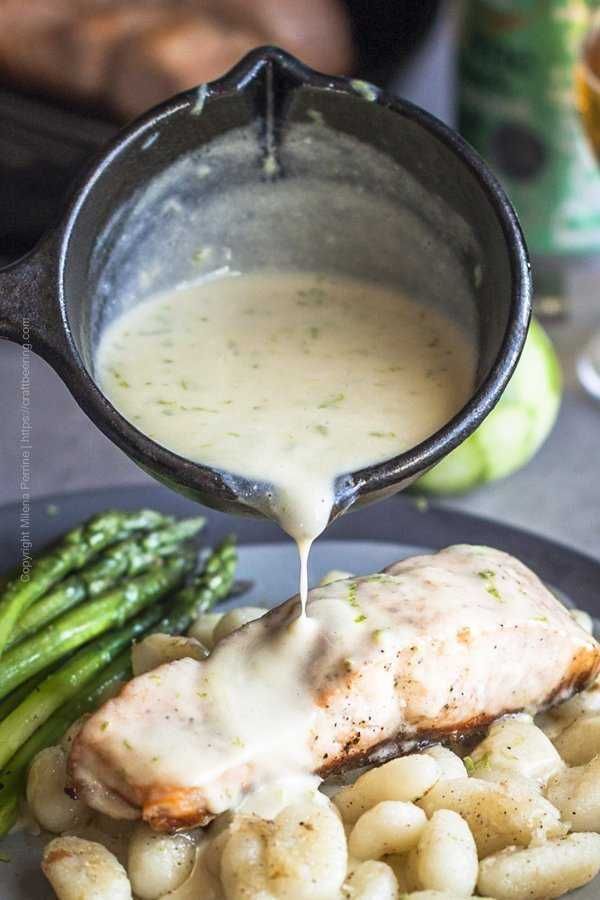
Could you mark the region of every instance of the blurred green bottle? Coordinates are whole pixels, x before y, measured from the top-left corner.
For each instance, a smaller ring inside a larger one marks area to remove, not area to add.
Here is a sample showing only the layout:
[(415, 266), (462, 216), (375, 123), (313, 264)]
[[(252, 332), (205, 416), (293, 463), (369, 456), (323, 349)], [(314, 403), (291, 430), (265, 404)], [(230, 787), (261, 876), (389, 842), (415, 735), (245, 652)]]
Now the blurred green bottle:
[(532, 257), (539, 313), (561, 313), (568, 268), (581, 259), (600, 254), (600, 170), (586, 139), (576, 106), (576, 73), (583, 41), (595, 11), (600, 9), (600, 0), (466, 0), (459, 58), (459, 130), (490, 163), (517, 208)]

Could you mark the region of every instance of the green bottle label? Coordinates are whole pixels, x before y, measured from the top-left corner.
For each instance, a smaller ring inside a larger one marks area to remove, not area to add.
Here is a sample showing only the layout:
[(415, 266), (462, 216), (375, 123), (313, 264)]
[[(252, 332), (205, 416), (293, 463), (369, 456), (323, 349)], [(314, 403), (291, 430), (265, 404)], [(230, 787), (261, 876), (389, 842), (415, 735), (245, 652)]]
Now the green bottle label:
[(576, 107), (576, 73), (582, 42), (600, 0), (469, 0), (466, 10), (459, 63), (459, 128), (467, 140), (487, 159), (503, 184), (518, 211), (531, 252), (538, 254), (573, 254), (600, 251), (600, 169), (589, 146)]

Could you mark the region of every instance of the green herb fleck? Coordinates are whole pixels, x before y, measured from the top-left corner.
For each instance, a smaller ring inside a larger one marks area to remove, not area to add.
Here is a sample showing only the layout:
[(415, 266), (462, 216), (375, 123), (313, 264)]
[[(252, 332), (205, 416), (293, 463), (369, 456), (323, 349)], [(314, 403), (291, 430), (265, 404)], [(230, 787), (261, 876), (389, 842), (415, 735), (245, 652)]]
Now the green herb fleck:
[(373, 642), (379, 645), (385, 642), (385, 636), (389, 629), (385, 628), (377, 629), (372, 632), (372, 638)]
[(211, 256), (212, 252), (212, 248), (208, 246), (204, 246), (199, 248), (193, 255), (193, 261), (198, 264), (202, 264)]
[(315, 431), (323, 436), (327, 436), (329, 432), (329, 429), (324, 425), (320, 424), (316, 424), (314, 427), (314, 431)]
[(472, 776), (475, 770), (475, 764), (471, 756), (467, 756), (463, 758), (463, 762), (467, 771), (468, 776)]
[(109, 721), (103, 721), (101, 725), (101, 731), (106, 731), (109, 726)]
[(133, 748), (129, 741), (127, 739), (123, 739), (123, 744), (127, 750), (133, 750)]
[(380, 438), (395, 438), (397, 435), (393, 432), (370, 431), (369, 436)]
[(129, 382), (127, 382), (123, 375), (118, 370), (114, 368), (110, 368), (109, 370), (112, 374), (116, 381), (119, 386), (123, 388), (129, 388), (130, 386)]
[(358, 589), (358, 585), (355, 581), (348, 584), (348, 592), (347, 601), (351, 607), (360, 613), (354, 618), (354, 623), (361, 623), (367, 620), (367, 616), (363, 613), (357, 598)]
[[(468, 775), (475, 775), (479, 772), (486, 771), (491, 769), (492, 759), (492, 754), (490, 750), (481, 756), (478, 760), (474, 760), (470, 757), (465, 758), (470, 760), (471, 764), (471, 772), (467, 766)], [(464, 761), (466, 766), (466, 760), (462, 760)]]
[(358, 79), (351, 79), (350, 84), (354, 91), (366, 100), (372, 102), (376, 100), (378, 96), (378, 90), (376, 86), (366, 81)]
[(326, 292), (323, 288), (317, 287), (309, 287), (311, 288), (300, 290), (297, 292), (300, 299), (296, 302), (299, 306), (321, 306), (324, 302), (326, 298)]
[(320, 329), (316, 326), (310, 326), (309, 328), (309, 332), (312, 339), (316, 339), (319, 337)]
[(351, 582), (348, 587), (348, 596), (347, 598), (350, 605), (355, 608), (359, 609), (358, 599), (357, 601), (358, 584), (355, 582)]
[(335, 407), (344, 401), (345, 397), (345, 393), (339, 393), (334, 395), (333, 395), (319, 404), (318, 408), (323, 409)]
[(494, 582), (496, 574), (493, 570), (483, 570), (477, 573), (477, 575), (486, 582), (485, 589), (490, 595), (499, 602), (504, 602), (500, 592)]

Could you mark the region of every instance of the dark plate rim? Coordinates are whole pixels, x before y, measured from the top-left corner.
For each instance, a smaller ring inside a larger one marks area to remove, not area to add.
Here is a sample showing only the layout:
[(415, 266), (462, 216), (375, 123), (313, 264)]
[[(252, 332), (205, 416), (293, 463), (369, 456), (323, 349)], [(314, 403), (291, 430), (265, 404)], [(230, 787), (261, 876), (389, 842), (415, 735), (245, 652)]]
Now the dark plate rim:
[[(517, 527), (443, 506), (431, 500), (425, 504), (411, 496), (401, 495), (339, 518), (319, 541), (336, 540), (383, 541), (437, 549), (455, 543), (486, 544), (513, 554), (529, 566), (544, 580), (562, 591), (578, 606), (600, 616), (600, 561), (570, 546)], [(207, 519), (207, 537), (213, 542), (232, 532), (237, 533), (240, 544), (276, 543), (290, 540), (277, 526), (266, 520), (236, 517), (205, 508), (157, 484), (84, 489), (36, 497), (29, 501), (33, 553), (62, 531), (94, 512), (111, 507), (132, 508), (151, 506), (180, 515), (204, 513)], [(18, 557), (22, 501), (16, 501), (0, 506), (0, 550), (8, 568)], [(48, 509), (57, 508), (56, 515), (49, 515)]]

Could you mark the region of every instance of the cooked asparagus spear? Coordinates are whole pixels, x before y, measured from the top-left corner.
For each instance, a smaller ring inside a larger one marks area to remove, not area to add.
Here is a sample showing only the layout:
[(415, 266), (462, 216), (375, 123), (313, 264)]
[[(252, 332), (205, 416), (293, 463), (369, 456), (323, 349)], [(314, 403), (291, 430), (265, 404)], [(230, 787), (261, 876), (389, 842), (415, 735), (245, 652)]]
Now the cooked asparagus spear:
[(189, 626), (196, 615), (209, 609), (221, 600), (227, 598), (233, 584), (237, 562), (237, 553), (233, 536), (229, 536), (217, 547), (206, 560), (202, 571), (192, 579), (191, 583), (181, 589), (175, 596), (167, 613), (152, 631), (157, 632), (175, 634), (183, 632)]
[(5, 836), (17, 822), (20, 797), (24, 788), (28, 766), (39, 751), (58, 742), (67, 729), (82, 715), (94, 709), (103, 697), (131, 674), (131, 655), (128, 649), (118, 655), (112, 662), (85, 685), (75, 697), (61, 707), (21, 746), (0, 775), (0, 837)]
[(105, 550), (99, 558), (76, 574), (65, 579), (52, 591), (34, 604), (16, 624), (12, 635), (6, 646), (6, 651), (61, 614), (86, 599), (95, 597), (116, 585), (121, 577), (138, 575), (146, 571), (160, 558), (173, 554), (182, 542), (194, 536), (202, 527), (205, 520), (199, 517), (184, 520), (155, 531), (123, 541)]
[(25, 699), (50, 673), (53, 667), (48, 667), (30, 678), (13, 691), (0, 702), (0, 722)]
[(151, 571), (114, 588), (88, 603), (67, 612), (46, 626), (43, 630), (9, 650), (0, 661), (0, 698), (5, 696), (33, 675), (89, 641), (112, 628), (119, 626), (141, 610), (171, 591), (194, 568), (196, 554), (186, 549), (181, 556), (174, 557), (156, 565)]
[[(0, 771), (0, 837), (4, 836), (15, 824), (18, 814), (19, 798), (23, 789), (28, 765), (39, 751), (57, 742), (71, 724), (83, 714), (95, 708), (100, 699), (115, 685), (130, 675), (130, 649), (120, 654), (104, 669), (98, 673), (71, 699), (65, 703), (40, 726), (16, 752), (4, 770)], [(175, 596), (169, 612), (148, 630), (175, 633), (186, 629), (195, 614), (205, 611), (227, 595), (233, 582), (237, 557), (233, 540), (229, 537), (208, 558), (201, 573), (187, 586), (181, 589)]]
[(2, 654), (18, 620), (30, 606), (64, 577), (74, 571), (80, 569), (105, 548), (125, 538), (135, 531), (155, 529), (171, 522), (170, 518), (151, 510), (143, 510), (133, 513), (110, 511), (98, 515), (64, 535), (57, 545), (36, 560), (26, 578), (24, 574), (10, 580), (0, 595), (0, 655)]

